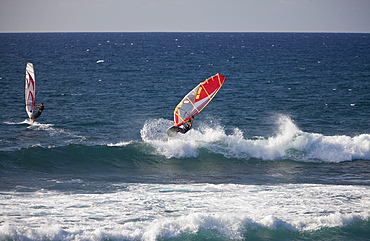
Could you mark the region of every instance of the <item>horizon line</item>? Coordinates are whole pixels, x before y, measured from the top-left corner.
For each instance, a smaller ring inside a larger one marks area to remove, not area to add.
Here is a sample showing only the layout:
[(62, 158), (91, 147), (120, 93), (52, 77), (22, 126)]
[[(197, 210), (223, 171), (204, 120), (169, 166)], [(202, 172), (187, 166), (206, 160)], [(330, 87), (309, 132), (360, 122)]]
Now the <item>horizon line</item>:
[(370, 32), (345, 31), (3, 31), (5, 32), (0, 31), (0, 34), (10, 34), (37, 33), (337, 33), (350, 34), (348, 33), (355, 34), (370, 34)]

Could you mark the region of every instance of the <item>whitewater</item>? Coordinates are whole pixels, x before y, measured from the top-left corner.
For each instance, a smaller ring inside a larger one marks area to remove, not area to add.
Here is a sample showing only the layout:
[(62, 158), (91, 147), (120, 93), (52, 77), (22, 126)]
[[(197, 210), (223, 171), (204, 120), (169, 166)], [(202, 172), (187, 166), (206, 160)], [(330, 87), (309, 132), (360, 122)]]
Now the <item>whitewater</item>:
[[(112, 193), (88, 194), (74, 194), (43, 190), (39, 190), (35, 192), (13, 193), (9, 192), (2, 193), (3, 216), (5, 224), (0, 227), (1, 239), (12, 237), (18, 240), (104, 240), (108, 239), (119, 240), (156, 240), (160, 238), (169, 239), (198, 233), (202, 230), (208, 230), (227, 239), (241, 239), (254, 230), (266, 228), (273, 231), (282, 229), (297, 232), (313, 231), (325, 227), (340, 227), (354, 224), (362, 220), (368, 220), (370, 213), (367, 208), (370, 203), (369, 187), (321, 185), (309, 184), (304, 185), (290, 184), (278, 186), (263, 185), (207, 184), (185, 184), (169, 185), (147, 184), (112, 184), (118, 190)], [(81, 180), (71, 180), (77, 182)]]
[(267, 138), (263, 137), (259, 137), (245, 138), (243, 132), (236, 127), (231, 134), (226, 134), (222, 125), (216, 124), (200, 123), (198, 128), (186, 135), (179, 134), (176, 138), (168, 138), (165, 134), (165, 128), (171, 125), (171, 121), (162, 119), (147, 121), (141, 131), (141, 136), (144, 142), (148, 142), (154, 146), (159, 154), (163, 155), (169, 158), (197, 157), (199, 148), (204, 148), (211, 152), (221, 154), (228, 158), (238, 158), (243, 159), (256, 158), (264, 160), (274, 160), (289, 159), (297, 161), (320, 162), (339, 162), (370, 158), (370, 134), (363, 134), (352, 137), (343, 135), (339, 136), (327, 136), (316, 133), (308, 133), (300, 130), (290, 117), (283, 115), (276, 116), (276, 133), (272, 136)]

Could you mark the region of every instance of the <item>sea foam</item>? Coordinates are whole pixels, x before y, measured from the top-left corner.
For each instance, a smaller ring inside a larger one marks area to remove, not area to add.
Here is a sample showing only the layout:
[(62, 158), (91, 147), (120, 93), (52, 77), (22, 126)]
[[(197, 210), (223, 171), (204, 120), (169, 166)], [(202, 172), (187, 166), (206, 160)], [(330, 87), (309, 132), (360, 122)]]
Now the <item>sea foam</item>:
[(370, 134), (363, 134), (353, 137), (341, 135), (333, 136), (327, 136), (317, 133), (302, 132), (290, 117), (283, 115), (279, 115), (276, 119), (276, 132), (269, 137), (254, 137), (246, 138), (240, 129), (235, 128), (231, 134), (226, 134), (224, 127), (220, 124), (196, 123), (195, 128), (184, 135), (180, 134), (173, 138), (166, 137), (166, 129), (173, 123), (171, 121), (163, 119), (150, 120), (145, 123), (141, 131), (141, 136), (143, 141), (152, 145), (156, 150), (157, 154), (163, 155), (168, 158), (181, 158), (198, 157), (200, 149), (204, 148), (210, 152), (221, 154), (228, 158), (239, 158), (243, 159), (256, 158), (264, 160), (273, 160), (290, 159), (298, 161), (321, 162), (338, 162), (349, 161), (357, 159), (370, 159)]
[(268, 185), (208, 184), (126, 184), (128, 188), (123, 191), (96, 194), (92, 193), (71, 195), (70, 193), (42, 190), (35, 192), (3, 192), (3, 222), (0, 226), (0, 240), (35, 240), (139, 240), (152, 241), (166, 239), (178, 238), (184, 235), (195, 235), (203, 230), (221, 235), (225, 239), (242, 240), (245, 235), (250, 235), (257, 230), (273, 234), (273, 230), (285, 230), (293, 232), (312, 231), (324, 228), (339, 227), (351, 225), (359, 221), (369, 221), (370, 213), (367, 208), (370, 199), (369, 187), (363, 186), (304, 184)]

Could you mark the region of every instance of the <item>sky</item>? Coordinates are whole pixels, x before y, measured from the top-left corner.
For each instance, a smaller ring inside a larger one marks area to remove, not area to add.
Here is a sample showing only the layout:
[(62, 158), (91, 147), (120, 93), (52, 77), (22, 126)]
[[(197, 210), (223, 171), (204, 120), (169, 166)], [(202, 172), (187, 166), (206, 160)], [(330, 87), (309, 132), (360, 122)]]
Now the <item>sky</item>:
[(15, 32), (331, 32), (370, 33), (370, 0), (0, 0), (0, 33)]

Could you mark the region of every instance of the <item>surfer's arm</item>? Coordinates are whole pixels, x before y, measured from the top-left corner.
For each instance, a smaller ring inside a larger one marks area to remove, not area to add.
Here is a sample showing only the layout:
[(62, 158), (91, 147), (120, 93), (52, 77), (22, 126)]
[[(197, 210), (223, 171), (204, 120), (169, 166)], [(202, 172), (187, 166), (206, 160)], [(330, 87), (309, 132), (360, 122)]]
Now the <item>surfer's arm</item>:
[(190, 129), (192, 127), (192, 123), (194, 119), (194, 117), (192, 117), (187, 123), (187, 127)]

